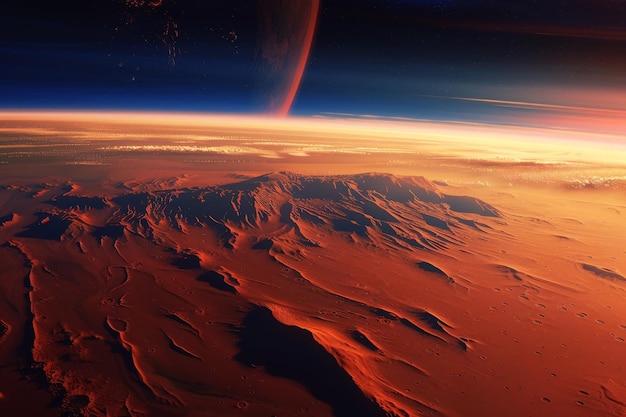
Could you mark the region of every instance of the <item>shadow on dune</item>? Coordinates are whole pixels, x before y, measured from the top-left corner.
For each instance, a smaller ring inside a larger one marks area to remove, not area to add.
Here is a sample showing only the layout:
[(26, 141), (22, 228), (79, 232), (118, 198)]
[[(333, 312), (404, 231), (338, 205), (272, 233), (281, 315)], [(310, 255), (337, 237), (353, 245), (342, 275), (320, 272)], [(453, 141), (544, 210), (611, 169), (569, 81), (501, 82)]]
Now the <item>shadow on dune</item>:
[(124, 227), (119, 225), (106, 225), (103, 227), (95, 227), (91, 234), (94, 238), (100, 239), (106, 237), (108, 237), (114, 240), (123, 237), (124, 233)]
[(244, 318), (238, 346), (240, 350), (235, 359), (249, 366), (264, 366), (267, 372), (273, 375), (290, 379), (304, 385), (318, 399), (330, 405), (336, 417), (345, 417), (362, 416), (367, 417), (386, 416), (385, 411), (375, 402), (364, 395), (351, 378), (337, 363), (334, 357), (315, 341), (310, 332), (297, 327), (284, 325), (274, 318), (270, 310), (264, 307), (256, 307)]
[(3, 223), (7, 223), (13, 220), (14, 218), (14, 214), (10, 214), (5, 216), (0, 216), (0, 227), (1, 227), (5, 224)]
[(615, 281), (626, 281), (626, 278), (619, 274), (607, 268), (603, 268), (597, 267), (593, 265), (587, 264), (582, 264), (582, 268), (587, 271), (594, 273), (597, 276), (601, 278), (610, 280)]
[(38, 221), (28, 226), (26, 230), (16, 234), (15, 236), (20, 237), (32, 238), (48, 240), (54, 240), (59, 241), (71, 223), (71, 221), (66, 219), (61, 216), (45, 213), (37, 213)]
[(76, 209), (85, 211), (91, 209), (103, 209), (107, 207), (105, 201), (100, 197), (88, 197), (70, 196), (64, 195), (48, 201), (47, 203), (61, 209)]
[(199, 269), (201, 266), (200, 258), (198, 256), (191, 254), (176, 254), (178, 255), (171, 263), (172, 265), (177, 267), (177, 268), (185, 270), (190, 269)]
[(236, 288), (225, 281), (225, 277), (221, 274), (215, 271), (209, 271), (197, 277), (197, 281), (208, 283), (212, 287), (218, 290), (231, 293), (232, 294), (236, 294), (237, 292)]

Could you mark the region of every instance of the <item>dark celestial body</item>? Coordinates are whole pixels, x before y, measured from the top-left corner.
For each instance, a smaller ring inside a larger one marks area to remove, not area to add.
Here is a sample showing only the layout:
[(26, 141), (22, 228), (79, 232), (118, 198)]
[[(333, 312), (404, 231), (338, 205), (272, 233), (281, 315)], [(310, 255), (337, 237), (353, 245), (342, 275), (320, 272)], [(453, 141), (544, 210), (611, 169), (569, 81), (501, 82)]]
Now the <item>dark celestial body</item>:
[(302, 0), (297, 2), (286, 0), (264, 0), (259, 3), (259, 37), (257, 53), (262, 105), (267, 112), (283, 115), (287, 115), (292, 105), (302, 78), (309, 55), (315, 31), (320, 0)]

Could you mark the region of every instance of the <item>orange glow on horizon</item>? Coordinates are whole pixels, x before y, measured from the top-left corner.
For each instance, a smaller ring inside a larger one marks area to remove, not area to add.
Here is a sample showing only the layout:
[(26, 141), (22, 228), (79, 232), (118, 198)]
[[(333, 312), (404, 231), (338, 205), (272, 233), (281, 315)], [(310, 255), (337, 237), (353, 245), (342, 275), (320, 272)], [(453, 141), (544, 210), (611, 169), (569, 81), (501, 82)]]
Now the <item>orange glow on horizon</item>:
[[(106, 139), (108, 132), (103, 130), (99, 123), (129, 127), (122, 129), (127, 140), (145, 140), (153, 136), (165, 141), (169, 137), (187, 137), (192, 140), (214, 139), (215, 131), (233, 137), (255, 137), (261, 135), (284, 135), (291, 141), (301, 143), (317, 143), (341, 151), (347, 148), (378, 151), (390, 150), (401, 153), (424, 153), (449, 157), (486, 159), (507, 158), (544, 162), (549, 161), (575, 162), (623, 166), (626, 160), (626, 142), (621, 135), (593, 132), (593, 121), (608, 121), (592, 116), (578, 125), (579, 129), (555, 128), (453, 121), (437, 121), (404, 119), (392, 120), (374, 118), (322, 117), (270, 117), (266, 115), (130, 112), (96, 112), (0, 111), (0, 122), (39, 121), (62, 123), (61, 131), (80, 133), (74, 137)], [(4, 123), (0, 130), (38, 134), (30, 125), (13, 127)], [(40, 132), (49, 133), (51, 126), (47, 127)], [(615, 124), (624, 123), (614, 119)]]

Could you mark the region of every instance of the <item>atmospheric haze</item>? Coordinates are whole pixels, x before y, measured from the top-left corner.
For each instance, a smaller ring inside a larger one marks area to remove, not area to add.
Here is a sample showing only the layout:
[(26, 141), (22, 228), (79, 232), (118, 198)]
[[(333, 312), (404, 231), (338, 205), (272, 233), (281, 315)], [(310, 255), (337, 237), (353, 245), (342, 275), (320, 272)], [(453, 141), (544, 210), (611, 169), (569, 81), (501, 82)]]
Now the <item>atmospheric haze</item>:
[(605, 142), (581, 140), (579, 133), (471, 124), (326, 118), (310, 119), (215, 115), (5, 112), (1, 115), (0, 256), (3, 269), (0, 287), (2, 415), (194, 415), (439, 416), (566, 414), (592, 416), (621, 415), (626, 411), (622, 356), (626, 336), (625, 273), (626, 242), (624, 145), (608, 138)]

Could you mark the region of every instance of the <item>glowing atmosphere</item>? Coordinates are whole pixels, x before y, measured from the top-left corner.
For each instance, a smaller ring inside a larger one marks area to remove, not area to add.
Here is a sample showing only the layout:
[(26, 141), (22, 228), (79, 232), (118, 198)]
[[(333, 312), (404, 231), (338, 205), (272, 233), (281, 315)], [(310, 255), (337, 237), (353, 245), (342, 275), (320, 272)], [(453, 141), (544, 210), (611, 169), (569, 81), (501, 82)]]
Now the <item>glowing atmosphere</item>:
[(626, 3), (614, 0), (529, 2), (478, 0), (112, 0), (52, 2), (7, 0), (0, 21), (0, 416), (147, 417), (265, 416), (366, 417), (626, 416), (626, 77)]

